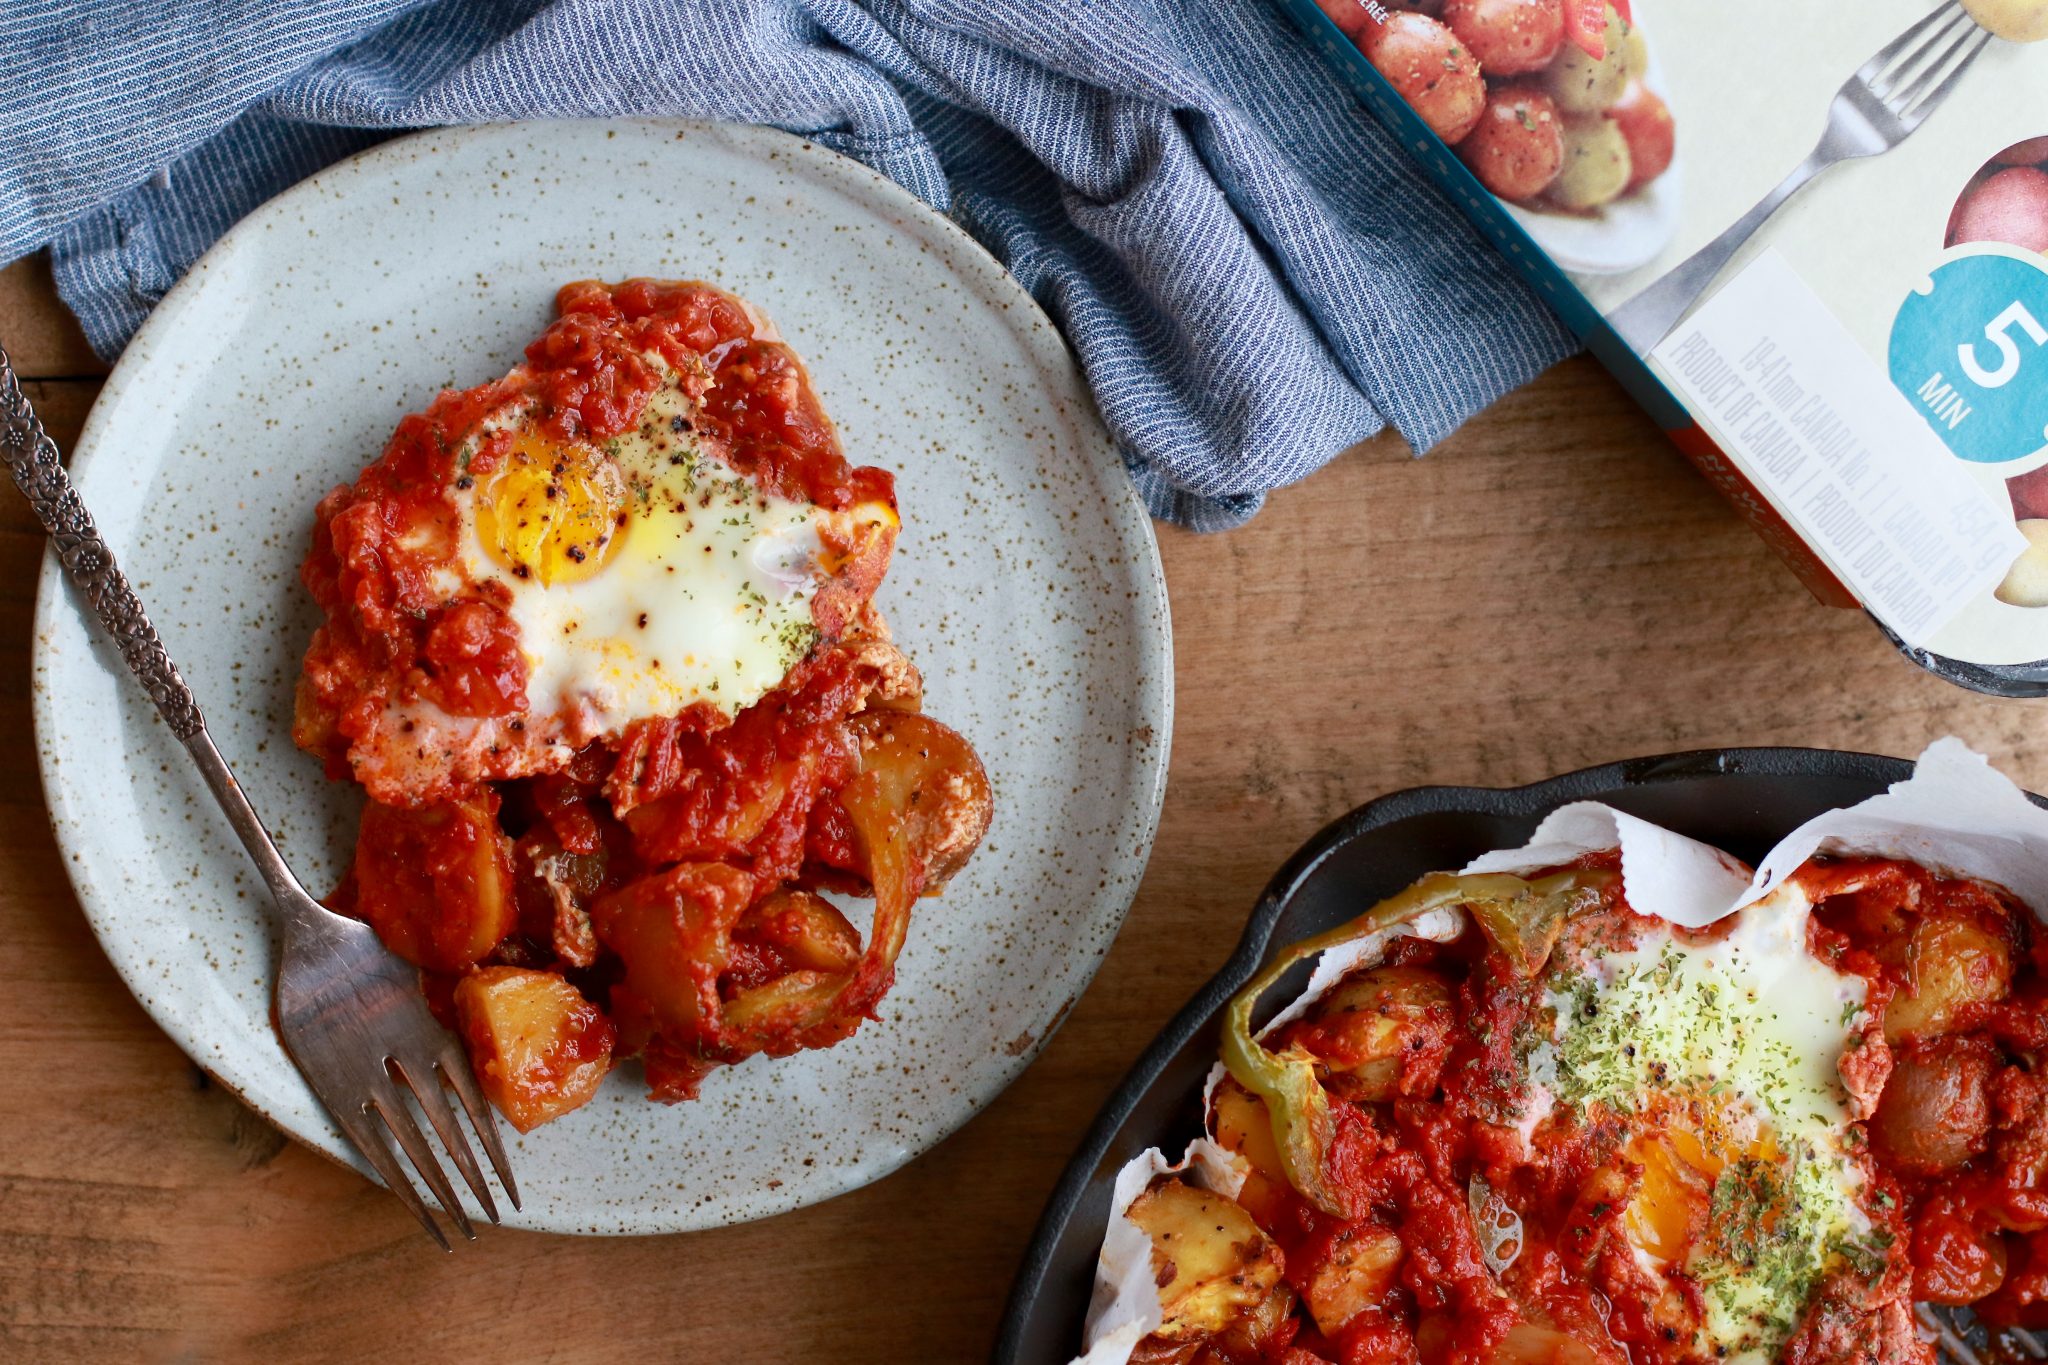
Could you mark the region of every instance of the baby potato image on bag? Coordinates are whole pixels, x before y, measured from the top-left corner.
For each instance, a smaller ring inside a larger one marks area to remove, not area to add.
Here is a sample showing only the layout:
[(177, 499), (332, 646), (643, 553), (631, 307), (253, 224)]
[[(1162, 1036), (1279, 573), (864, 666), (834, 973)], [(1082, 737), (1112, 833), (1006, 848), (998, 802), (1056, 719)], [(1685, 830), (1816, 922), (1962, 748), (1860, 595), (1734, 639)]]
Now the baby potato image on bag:
[(1486, 189), (1503, 200), (1534, 212), (1573, 217), (1593, 216), (1618, 199), (1643, 192), (1670, 170), (1676, 151), (1675, 121), (1665, 100), (1648, 83), (1650, 52), (1643, 30), (1631, 18), (1629, 5), (1595, 0), (1444, 0), (1437, 18), (1427, 6), (1395, 6), (1382, 18), (1355, 0), (1319, 0), (1319, 5), (1438, 138), (1451, 147)]

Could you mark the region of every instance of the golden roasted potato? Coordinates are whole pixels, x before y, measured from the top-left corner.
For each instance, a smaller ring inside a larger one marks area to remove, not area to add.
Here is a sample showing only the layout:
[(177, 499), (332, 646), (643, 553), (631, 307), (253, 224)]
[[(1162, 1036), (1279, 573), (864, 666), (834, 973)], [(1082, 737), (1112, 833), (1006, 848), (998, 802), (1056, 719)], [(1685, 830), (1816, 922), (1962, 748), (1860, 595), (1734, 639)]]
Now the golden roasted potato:
[(1164, 1321), (1153, 1337), (1168, 1341), (1198, 1340), (1219, 1334), (1259, 1308), (1282, 1281), (1282, 1254), (1240, 1205), (1225, 1196), (1190, 1186), (1172, 1176), (1152, 1186), (1129, 1205), (1126, 1216), (1150, 1237)]
[(1391, 1229), (1368, 1223), (1344, 1232), (1332, 1245), (1328, 1256), (1310, 1270), (1301, 1294), (1321, 1333), (1332, 1336), (1362, 1310), (1381, 1304), (1395, 1283), (1406, 1251), (1400, 1237)]
[(458, 1030), (484, 1093), (517, 1129), (524, 1133), (588, 1102), (596, 1093), (609, 1069), (616, 1033), (604, 1014), (562, 976), (512, 967), (488, 967), (463, 977), (454, 990)]
[(688, 1041), (703, 1035), (717, 1002), (717, 978), (731, 960), (730, 933), (754, 895), (756, 880), (746, 872), (720, 864), (685, 863), (639, 879), (599, 899), (591, 908), (591, 922), (599, 941), (619, 955), (626, 968), (625, 984), (651, 1016), (658, 1029)]
[[(1297, 1297), (1284, 1281), (1257, 1307), (1231, 1325), (1207, 1348), (1212, 1354), (1199, 1359), (1198, 1365), (1227, 1365), (1238, 1360), (1269, 1360), (1276, 1341), (1292, 1337), (1291, 1324)], [(1290, 1365), (1284, 1357), (1277, 1365)]]
[[(1350, 977), (1318, 1001), (1294, 1035), (1328, 1073), (1345, 1078), (1339, 1088), (1347, 1098), (1376, 1102), (1433, 1090), (1454, 1018), (1450, 988), (1441, 977), (1421, 967), (1383, 966)], [(1404, 1087), (1404, 1068), (1413, 1072)]]
[(1273, 1134), (1270, 1113), (1264, 1101), (1227, 1075), (1216, 1088), (1212, 1098), (1213, 1121), (1211, 1128), (1217, 1143), (1241, 1156), (1251, 1166), (1237, 1200), (1263, 1223), (1277, 1216), (1292, 1194)]
[(1182, 1341), (1164, 1339), (1156, 1335), (1145, 1337), (1134, 1349), (1129, 1358), (1129, 1365), (1218, 1365), (1204, 1338)]
[(1973, 1004), (1997, 1002), (2008, 993), (2013, 972), (2012, 949), (2006, 939), (1968, 917), (1928, 913), (1915, 924), (1907, 950), (1907, 986), (1896, 994), (1885, 1013), (1884, 1030), (1887, 1042), (1941, 1035), (1955, 1030), (1965, 1009)]
[(497, 825), (498, 796), (488, 791), (453, 801), (417, 809), (403, 809), (372, 802), (364, 805), (354, 861), (355, 907), (389, 949), (407, 961), (434, 972), (460, 972), (485, 957), (514, 927), (517, 915), (511, 880), (510, 844)]
[(840, 795), (872, 862), (880, 844), (890, 843), (916, 873), (919, 894), (933, 894), (968, 861), (990, 824), (993, 808), (991, 787), (978, 756), (959, 733), (921, 713), (881, 709), (863, 713), (848, 722), (861, 745), (860, 771)]

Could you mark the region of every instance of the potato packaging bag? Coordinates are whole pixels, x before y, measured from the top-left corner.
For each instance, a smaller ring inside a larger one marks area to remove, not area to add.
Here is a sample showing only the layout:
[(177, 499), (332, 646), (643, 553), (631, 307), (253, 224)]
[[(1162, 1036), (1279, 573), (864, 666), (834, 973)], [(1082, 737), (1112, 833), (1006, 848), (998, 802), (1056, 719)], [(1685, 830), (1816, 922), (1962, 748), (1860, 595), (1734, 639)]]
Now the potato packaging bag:
[(1912, 661), (1964, 686), (2021, 697), (2048, 691), (2048, 0), (1857, 0), (1857, 4), (1732, 0), (1273, 0), (1468, 216), (1826, 604), (1864, 609)]

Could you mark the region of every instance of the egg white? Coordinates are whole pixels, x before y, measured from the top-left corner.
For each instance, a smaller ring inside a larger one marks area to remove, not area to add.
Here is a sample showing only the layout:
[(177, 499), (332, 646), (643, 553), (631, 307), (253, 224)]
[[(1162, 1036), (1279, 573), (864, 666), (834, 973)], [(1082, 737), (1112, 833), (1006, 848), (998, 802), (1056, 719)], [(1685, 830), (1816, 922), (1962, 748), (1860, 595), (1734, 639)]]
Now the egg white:
[[(565, 732), (582, 737), (615, 735), (636, 721), (669, 716), (700, 702), (731, 716), (772, 690), (818, 638), (809, 607), (821, 579), (815, 505), (766, 492), (699, 449), (687, 425), (694, 405), (673, 382), (654, 393), (637, 427), (602, 446), (624, 476), (629, 492), (625, 520), (600, 567), (584, 578), (546, 583), (531, 573), (521, 574), (493, 553), (479, 527), (479, 502), (489, 485), (481, 479), (459, 499), (461, 568), (471, 581), (502, 586), (528, 668), (528, 714), (566, 718)], [(517, 408), (483, 425), (477, 439), (531, 420), (530, 411)]]
[[(1741, 910), (1725, 935), (1705, 944), (1688, 943), (1661, 922), (1629, 950), (1607, 953), (1552, 973), (1546, 988), (1554, 1029), (1530, 1054), (1531, 1128), (1561, 1106), (1600, 1105), (1620, 1114), (1651, 1115), (1671, 1095), (1701, 1096), (1715, 1117), (1714, 1141), (1726, 1145), (1723, 1156), (1769, 1144), (1778, 1201), (1764, 1256), (1749, 1265), (1707, 1247), (1696, 1249), (1682, 1268), (1703, 1290), (1706, 1332), (1732, 1365), (1767, 1365), (1804, 1310), (1803, 1296), (1790, 1287), (1811, 1281), (1846, 1249), (1865, 1247), (1873, 1229), (1862, 1202), (1869, 1175), (1852, 1137), (1850, 1106), (1838, 1067), (1864, 1009), (1865, 982), (1816, 960), (1806, 948), (1810, 906), (1798, 886), (1789, 883), (1768, 898)], [(1637, 1260), (1658, 1276), (1668, 1268), (1638, 1247)], [(1742, 1187), (1732, 1182), (1715, 1197), (1741, 1200)], [(1716, 1222), (1741, 1211), (1716, 1208)]]

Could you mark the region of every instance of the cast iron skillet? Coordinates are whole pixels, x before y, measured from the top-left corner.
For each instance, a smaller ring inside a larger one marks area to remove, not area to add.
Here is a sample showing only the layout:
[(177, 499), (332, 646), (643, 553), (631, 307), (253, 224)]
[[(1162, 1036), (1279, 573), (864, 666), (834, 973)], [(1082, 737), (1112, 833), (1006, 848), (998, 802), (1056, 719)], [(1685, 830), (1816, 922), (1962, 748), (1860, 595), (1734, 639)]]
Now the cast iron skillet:
[[(1547, 813), (1574, 800), (1599, 800), (1755, 863), (1778, 840), (1812, 816), (1877, 794), (1912, 771), (1906, 760), (1797, 747), (1698, 751), (1610, 764), (1511, 789), (1425, 787), (1390, 794), (1353, 811), (1319, 832), (1278, 871), (1257, 903), (1231, 960), (1184, 1007), (1119, 1083), (1064, 1172), (1046, 1207), (1013, 1287), (993, 1356), (998, 1365), (1061, 1365), (1077, 1356), (1116, 1173), (1130, 1159), (1152, 1145), (1174, 1156), (1201, 1129), (1200, 1092), (1218, 1052), (1220, 1011), (1274, 950), (1346, 921), (1430, 871), (1455, 868), (1484, 852), (1521, 845)], [(1310, 968), (1304, 963), (1294, 984), (1283, 981), (1269, 995), (1272, 1010), (1298, 992)]]

